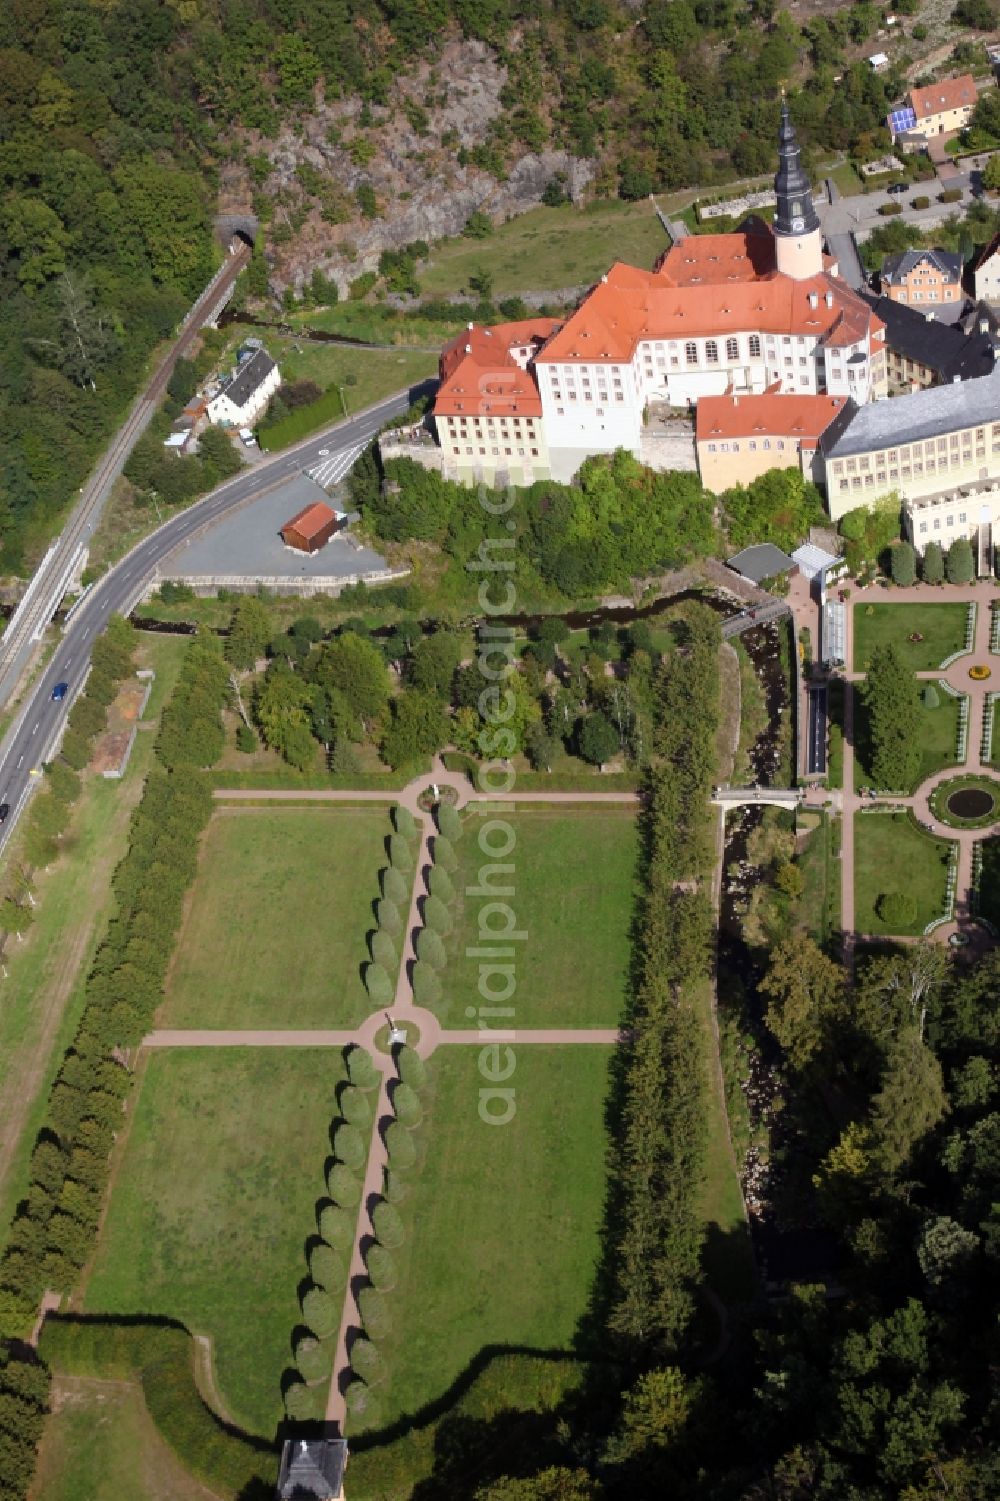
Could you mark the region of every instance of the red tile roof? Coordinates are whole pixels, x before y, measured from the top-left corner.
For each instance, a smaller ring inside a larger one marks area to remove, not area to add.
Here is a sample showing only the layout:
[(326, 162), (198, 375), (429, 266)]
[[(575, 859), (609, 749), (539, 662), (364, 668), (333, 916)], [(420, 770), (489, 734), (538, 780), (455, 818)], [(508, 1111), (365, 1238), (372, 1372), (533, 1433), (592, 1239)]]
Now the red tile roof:
[[(761, 279), (671, 286), (660, 274), (647, 273), (617, 262), (537, 356), (537, 364), (581, 362), (590, 363), (630, 361), (641, 339), (681, 339), (752, 332), (815, 336), (834, 346), (850, 345), (877, 334), (883, 327), (866, 304), (848, 285), (824, 272), (802, 281), (773, 272)], [(701, 241), (706, 244), (717, 238), (732, 240), (733, 236), (705, 236)]]
[(815, 444), (836, 415), (845, 406), (847, 398), (807, 394), (782, 394), (774, 389), (760, 395), (738, 396), (704, 396), (698, 401), (696, 413), (696, 436), (699, 443), (710, 440), (762, 436), (790, 436), (805, 444)]
[(560, 325), (558, 320), (540, 317), (487, 327), (475, 325), (462, 332), (444, 348), (440, 362), (441, 383), (434, 405), (434, 415), (509, 414), (536, 416), (541, 415), (541, 403), (533, 373), (522, 368), (511, 352), (516, 348), (537, 350)]
[(701, 236), (692, 235), (675, 244), (660, 258), (654, 269), (656, 274), (671, 285), (678, 286), (691, 285), (703, 281), (715, 284), (737, 281), (752, 281), (768, 275), (775, 270), (775, 256), (773, 234), (759, 230)]
[(282, 526), (281, 532), (293, 529), (306, 540), (310, 540), (337, 518), (333, 509), (322, 503), (316, 502), (308, 505)]
[(970, 73), (956, 77), (949, 78), (922, 88), (913, 88), (910, 92), (910, 102), (919, 122), (941, 112), (954, 110), (967, 105), (974, 106), (977, 100), (976, 82)]

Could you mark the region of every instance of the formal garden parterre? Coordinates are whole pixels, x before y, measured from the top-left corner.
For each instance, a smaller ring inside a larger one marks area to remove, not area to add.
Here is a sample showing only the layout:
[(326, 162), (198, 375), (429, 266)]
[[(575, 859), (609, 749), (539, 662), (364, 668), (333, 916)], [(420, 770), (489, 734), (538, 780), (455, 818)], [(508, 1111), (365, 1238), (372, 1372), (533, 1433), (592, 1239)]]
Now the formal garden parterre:
[(217, 809), (203, 837), (199, 868), (159, 1017), (161, 1026), (216, 1028), (351, 1027), (372, 1009), (361, 978), (367, 955), (365, 935), (374, 925), (373, 906), (379, 894), (377, 877), (389, 831), (385, 807), (272, 807), (223, 807)]

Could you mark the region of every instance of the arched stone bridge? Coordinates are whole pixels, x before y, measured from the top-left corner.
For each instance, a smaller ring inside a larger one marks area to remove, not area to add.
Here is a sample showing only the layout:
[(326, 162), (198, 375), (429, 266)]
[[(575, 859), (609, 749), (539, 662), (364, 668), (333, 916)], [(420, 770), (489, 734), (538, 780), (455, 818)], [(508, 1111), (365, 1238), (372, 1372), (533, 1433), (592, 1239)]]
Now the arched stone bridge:
[(713, 789), (712, 803), (725, 809), (745, 805), (772, 805), (794, 810), (801, 804), (805, 796), (805, 788), (784, 789), (767, 787), (761, 788), (752, 787), (741, 788), (717, 787)]

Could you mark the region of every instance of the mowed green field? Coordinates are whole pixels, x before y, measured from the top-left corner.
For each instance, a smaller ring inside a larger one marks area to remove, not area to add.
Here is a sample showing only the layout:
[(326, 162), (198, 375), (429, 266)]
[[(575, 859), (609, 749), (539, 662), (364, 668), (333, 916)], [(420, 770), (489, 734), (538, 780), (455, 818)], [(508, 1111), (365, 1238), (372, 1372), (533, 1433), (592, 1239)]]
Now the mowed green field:
[[(394, 1333), (382, 1346), (388, 1368), (379, 1427), (445, 1396), (483, 1351), (506, 1346), (569, 1352), (588, 1305), (599, 1254), (599, 1234), (604, 1204), (607, 1139), (603, 1121), (611, 1048), (590, 1045), (526, 1046), (515, 1048), (516, 1066), (508, 1086), (515, 1089), (516, 1115), (507, 1125), (489, 1126), (479, 1118), (479, 1047), (456, 1046), (439, 1050), (431, 1061), (434, 1096), (419, 1136), (425, 1137), (426, 1161), (401, 1209), (408, 1234), (397, 1256), (399, 1283), (388, 1295)], [(520, 1398), (514, 1382), (508, 1400), (515, 1409)]]
[[(918, 828), (908, 813), (863, 813), (855, 817), (855, 929), (859, 934), (913, 936), (921, 934), (928, 922), (942, 915), (944, 910), (947, 871), (951, 841), (941, 840)], [(896, 930), (886, 925), (878, 915), (876, 907), (880, 895), (894, 891), (912, 894), (916, 903), (916, 916), (912, 923)]]
[(209, 1336), (213, 1342), (217, 1383), (229, 1415), (247, 1431), (271, 1440), (282, 1413), (280, 1379), (291, 1360), (290, 1335), (300, 1321), (297, 1288), (306, 1271), (304, 1244), (315, 1229), (315, 1204), (323, 1195), (323, 1165), (330, 1150), (329, 1125), (336, 1112), (333, 1092), (344, 1075), (342, 1055), (335, 1049), (222, 1049), (152, 1052), (83, 1300), (87, 1313), (167, 1315), (183, 1321), (193, 1333)]
[[(577, 809), (524, 809), (501, 816), (515, 829), (516, 844), (504, 862), (514, 865), (513, 877), (493, 876), (492, 884), (513, 885), (515, 895), (508, 900), (526, 937), (516, 945), (516, 991), (509, 1002), (515, 1013), (510, 1024), (516, 1027), (614, 1027), (621, 1021), (626, 999), (638, 847), (634, 810), (590, 806)], [(464, 896), (467, 887), (479, 886), (481, 869), (494, 861), (478, 845), (483, 818), (469, 815), (458, 847), (459, 867), (455, 877), (455, 928), (449, 939), (449, 963), (443, 975), (444, 999), (438, 1009), (450, 1027), (477, 1027), (478, 1019), (466, 1017), (467, 1008), (483, 1005), (478, 993), (479, 959), (467, 957), (466, 950), (478, 946), (480, 914), (490, 899)]]
[[(949, 656), (964, 646), (968, 608), (961, 603), (896, 604), (889, 603), (857, 604), (853, 608), (853, 671), (865, 672), (874, 647), (891, 643), (897, 649), (902, 665), (912, 671), (933, 671)], [(915, 643), (909, 640), (910, 634), (919, 634), (923, 639)]]
[(205, 1501), (207, 1490), (187, 1472), (159, 1433), (148, 1412), (139, 1381), (58, 1378), (53, 1393), (52, 1411), (46, 1422), (31, 1496), (39, 1501), (141, 1501)]
[(390, 829), (386, 808), (310, 807), (219, 809), (206, 832), (200, 864), (158, 1022), (163, 1026), (206, 1028), (334, 1028), (355, 1025), (372, 1011), (360, 975), (367, 956), (366, 935), (374, 926), (372, 904), (378, 895), (378, 871), (385, 862), (384, 840)]
[(538, 207), (495, 228), (492, 234), (481, 239), (460, 238), (434, 248), (428, 264), (419, 268), (418, 277), (423, 292), (430, 294), (459, 292), (467, 289), (469, 277), (484, 269), (492, 276), (494, 297), (532, 290), (557, 290), (595, 280), (617, 259), (647, 270), (669, 246), (668, 237), (649, 202), (626, 203), (616, 200), (596, 200), (581, 209), (568, 204), (557, 208)]
[[(912, 786), (891, 791), (912, 791), (929, 777), (945, 768), (957, 766), (957, 744), (960, 700), (934, 684), (938, 699), (937, 707), (928, 708), (921, 692), (917, 741), (920, 754), (918, 770)], [(868, 710), (860, 698), (859, 685), (855, 685), (854, 721), (856, 738), (856, 762), (854, 778), (855, 788), (872, 783), (871, 752)]]

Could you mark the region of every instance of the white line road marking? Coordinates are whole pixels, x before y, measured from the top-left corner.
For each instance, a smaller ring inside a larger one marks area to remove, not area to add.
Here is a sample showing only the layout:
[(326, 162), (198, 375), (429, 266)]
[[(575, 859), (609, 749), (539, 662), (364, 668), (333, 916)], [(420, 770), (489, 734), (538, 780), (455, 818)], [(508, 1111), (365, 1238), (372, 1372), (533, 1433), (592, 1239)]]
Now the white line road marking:
[(36, 723), (32, 731), (32, 735), (36, 734), (39, 728), (40, 722), (36, 722)]
[(20, 769), (24, 759), (23, 753), (18, 759), (16, 769)]

